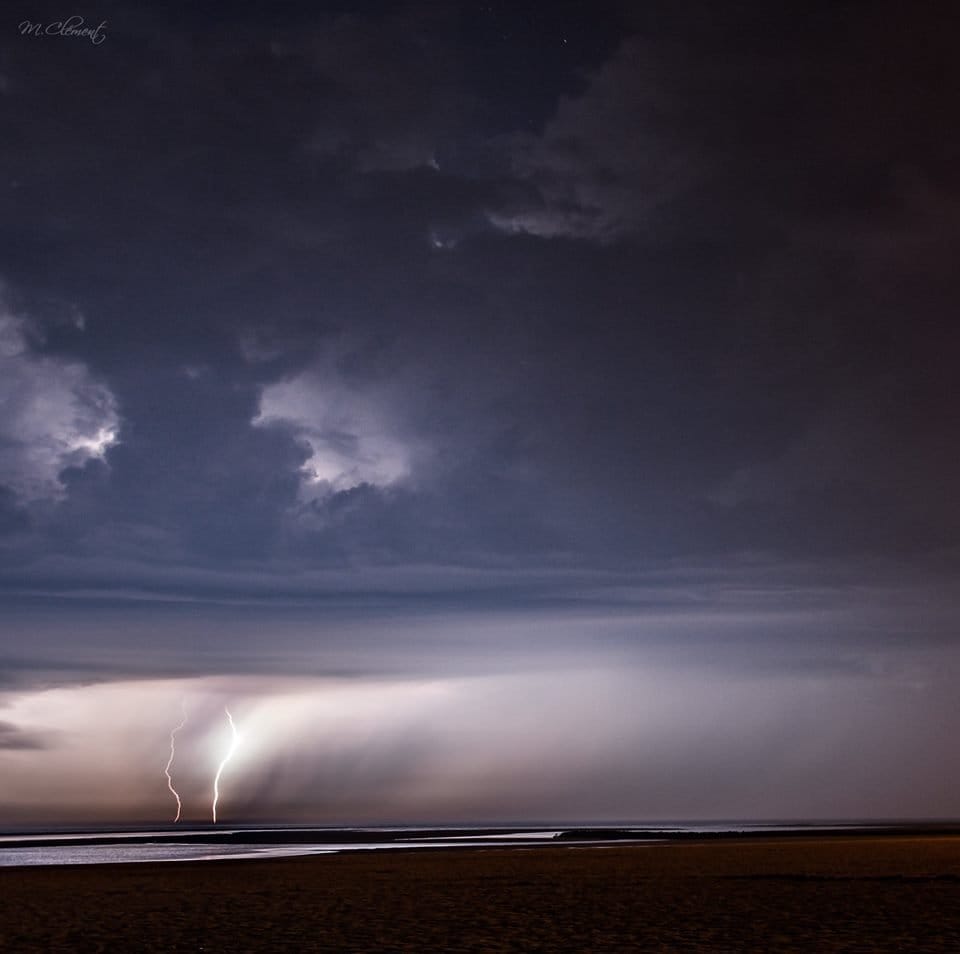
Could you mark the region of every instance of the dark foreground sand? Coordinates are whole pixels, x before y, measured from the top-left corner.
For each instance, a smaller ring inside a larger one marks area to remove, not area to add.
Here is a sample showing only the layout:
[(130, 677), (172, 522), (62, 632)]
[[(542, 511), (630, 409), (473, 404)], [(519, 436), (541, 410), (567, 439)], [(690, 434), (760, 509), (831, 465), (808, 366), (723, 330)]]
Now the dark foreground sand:
[(280, 860), (0, 870), (0, 948), (4, 951), (395, 951), (652, 951), (675, 950), (742, 951), (960, 951), (960, 837), (859, 837), (679, 844), (653, 847), (502, 849), (356, 854)]

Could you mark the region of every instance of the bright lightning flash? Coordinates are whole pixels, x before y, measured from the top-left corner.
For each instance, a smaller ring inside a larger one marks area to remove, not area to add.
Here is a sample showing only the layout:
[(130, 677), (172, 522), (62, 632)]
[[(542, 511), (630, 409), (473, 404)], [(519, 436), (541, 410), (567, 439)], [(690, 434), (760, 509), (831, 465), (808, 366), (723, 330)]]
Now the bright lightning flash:
[(230, 725), (232, 736), (230, 745), (226, 754), (220, 763), (215, 777), (213, 786), (212, 817), (213, 824), (217, 824), (217, 806), (219, 798), (219, 783), (223, 770), (232, 757), (236, 750), (239, 740), (238, 733), (229, 709), (225, 705), (224, 710)]
[(175, 757), (175, 742), (177, 733), (184, 727), (187, 721), (187, 715), (185, 705), (182, 705), (182, 718), (180, 722), (170, 733), (170, 746), (169, 757), (164, 770), (167, 782), (167, 786), (176, 801), (176, 813), (173, 823), (177, 823), (180, 819), (182, 806), (180, 797), (173, 785), (170, 770)]

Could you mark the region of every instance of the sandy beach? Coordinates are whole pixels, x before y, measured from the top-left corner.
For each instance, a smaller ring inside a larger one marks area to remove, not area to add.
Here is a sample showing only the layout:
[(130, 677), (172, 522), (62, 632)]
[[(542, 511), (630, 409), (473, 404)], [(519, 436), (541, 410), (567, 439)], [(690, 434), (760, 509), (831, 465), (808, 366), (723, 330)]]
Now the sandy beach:
[(695, 950), (718, 951), (960, 951), (960, 837), (830, 837), (638, 846), (355, 853), (294, 859), (17, 869), (0, 870), (0, 947), (5, 951), (558, 951)]

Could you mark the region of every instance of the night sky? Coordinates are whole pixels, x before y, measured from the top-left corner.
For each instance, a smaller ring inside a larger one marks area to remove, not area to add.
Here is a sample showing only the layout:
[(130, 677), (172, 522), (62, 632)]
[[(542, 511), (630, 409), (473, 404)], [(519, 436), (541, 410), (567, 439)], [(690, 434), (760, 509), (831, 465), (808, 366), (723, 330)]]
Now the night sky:
[[(228, 705), (242, 740), (223, 777), (222, 818), (338, 822), (956, 817), (960, 811), (960, 483), (957, 304), (960, 299), (960, 73), (953, 5), (892, 2), (397, 3), (55, 4), (29, 0), (0, 22), (0, 825), (171, 820), (173, 802), (163, 774), (171, 730), (187, 712), (172, 770), (188, 818), (207, 818), (213, 774), (229, 742)], [(72, 12), (99, 35), (49, 29)]]

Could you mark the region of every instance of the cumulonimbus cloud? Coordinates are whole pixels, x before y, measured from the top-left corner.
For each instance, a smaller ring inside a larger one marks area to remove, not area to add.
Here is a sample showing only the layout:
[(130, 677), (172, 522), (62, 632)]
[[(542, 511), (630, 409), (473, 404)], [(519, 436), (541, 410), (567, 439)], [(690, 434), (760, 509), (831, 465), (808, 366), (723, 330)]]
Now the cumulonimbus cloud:
[(533, 234), (545, 238), (577, 238), (606, 243), (649, 226), (653, 212), (698, 181), (703, 174), (703, 160), (697, 149), (674, 133), (675, 114), (688, 107), (669, 85), (674, 71), (665, 65), (663, 55), (638, 38), (632, 38), (594, 75), (581, 95), (560, 99), (556, 113), (539, 135), (519, 134), (511, 144), (511, 161), (516, 178), (536, 189), (541, 201), (507, 211), (489, 212), (492, 225), (506, 232)]
[(80, 466), (93, 459), (101, 458), (117, 439), (119, 418), (116, 400), (108, 387), (94, 377), (84, 363), (37, 352), (29, 320), (0, 305), (0, 484), (10, 489), (23, 504), (60, 498), (65, 490), (60, 476), (67, 467)]
[(311, 371), (267, 386), (262, 390), (259, 413), (251, 422), (256, 426), (276, 426), (289, 428), (296, 438), (308, 446), (311, 453), (302, 468), (304, 494), (308, 497), (322, 496), (367, 484), (384, 487), (399, 481), (412, 471), (412, 451), (392, 427), (388, 416), (373, 397), (355, 392), (331, 373)]

